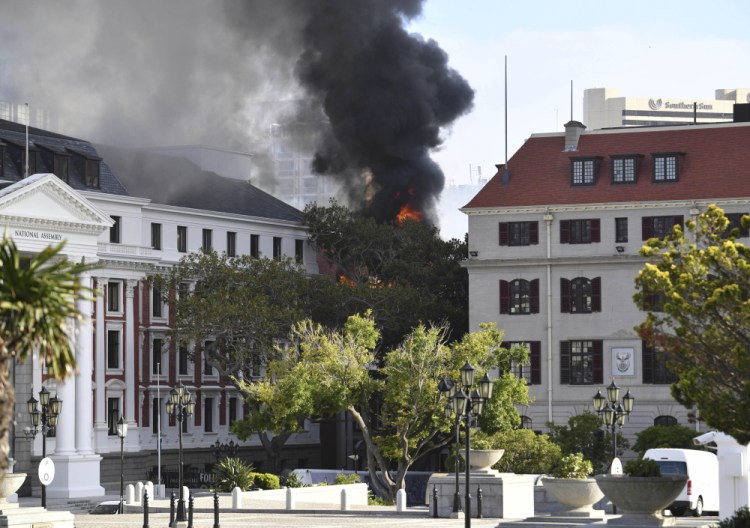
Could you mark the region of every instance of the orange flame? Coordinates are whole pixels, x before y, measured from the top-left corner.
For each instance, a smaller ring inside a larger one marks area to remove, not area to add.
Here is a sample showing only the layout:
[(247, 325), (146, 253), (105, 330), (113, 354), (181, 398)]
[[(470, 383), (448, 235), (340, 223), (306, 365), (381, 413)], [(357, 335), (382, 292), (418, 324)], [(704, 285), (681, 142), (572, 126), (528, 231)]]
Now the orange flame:
[(416, 221), (422, 221), (422, 213), (412, 208), (411, 208), (409, 204), (404, 204), (397, 215), (396, 220), (401, 223), (408, 219)]

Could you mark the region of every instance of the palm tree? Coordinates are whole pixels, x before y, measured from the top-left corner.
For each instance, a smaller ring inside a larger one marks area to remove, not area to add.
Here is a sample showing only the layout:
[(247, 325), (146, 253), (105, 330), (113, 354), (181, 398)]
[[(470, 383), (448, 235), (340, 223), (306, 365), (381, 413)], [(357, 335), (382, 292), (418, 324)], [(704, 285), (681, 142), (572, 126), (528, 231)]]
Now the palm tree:
[(81, 284), (78, 274), (93, 267), (87, 264), (70, 262), (59, 256), (65, 242), (49, 247), (26, 259), (22, 256), (13, 240), (9, 239), (6, 232), (0, 244), (0, 479), (8, 466), (9, 441), (7, 435), (14, 416), (15, 392), (9, 373), (11, 358), (15, 357), (21, 362), (37, 349), (41, 353), (49, 375), (61, 380), (75, 370), (75, 354), (70, 342), (70, 322), (82, 318), (77, 308), (77, 300), (84, 298), (91, 299), (92, 290)]

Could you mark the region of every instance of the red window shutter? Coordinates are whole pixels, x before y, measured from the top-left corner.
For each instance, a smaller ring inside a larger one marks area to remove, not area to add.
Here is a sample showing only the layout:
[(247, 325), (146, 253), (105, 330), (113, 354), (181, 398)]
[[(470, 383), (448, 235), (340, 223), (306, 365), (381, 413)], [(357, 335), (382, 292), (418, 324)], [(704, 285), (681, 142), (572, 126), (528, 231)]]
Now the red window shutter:
[(541, 384), (541, 341), (533, 341), (529, 343), (531, 376), (531, 384)]
[(561, 220), (560, 223), (560, 243), (566, 244), (569, 243), (570, 237), (570, 220)]
[(570, 313), (571, 296), (570, 295), (570, 281), (564, 278), (561, 278), (560, 283), (561, 313)]
[(530, 283), (530, 313), (539, 313), (539, 279), (533, 279)]
[(592, 288), (592, 312), (601, 312), (601, 277), (597, 277), (591, 280)]
[(595, 340), (592, 342), (593, 362), (593, 384), (599, 384), (603, 383), (603, 340)]
[(684, 219), (682, 215), (676, 215), (674, 218), (674, 225), (679, 225), (683, 230), (684, 232)]
[(499, 246), (505, 246), (509, 245), (508, 223), (502, 222), (499, 225)]
[(529, 224), (529, 245), (537, 245), (539, 242), (539, 227), (537, 221), (527, 223)]
[(642, 240), (645, 241), (653, 237), (653, 222), (652, 217), (642, 217)]
[(509, 289), (510, 283), (504, 280), (500, 280), (500, 314), (506, 314), (510, 313), (510, 293)]
[(560, 341), (560, 384), (570, 384), (570, 343), (567, 341)]
[(592, 219), (590, 222), (591, 241), (592, 243), (596, 242), (600, 242), (600, 219)]
[(643, 380), (643, 384), (649, 384), (654, 383), (653, 361), (654, 359), (654, 348), (647, 346), (646, 342), (642, 340), (642, 358)]

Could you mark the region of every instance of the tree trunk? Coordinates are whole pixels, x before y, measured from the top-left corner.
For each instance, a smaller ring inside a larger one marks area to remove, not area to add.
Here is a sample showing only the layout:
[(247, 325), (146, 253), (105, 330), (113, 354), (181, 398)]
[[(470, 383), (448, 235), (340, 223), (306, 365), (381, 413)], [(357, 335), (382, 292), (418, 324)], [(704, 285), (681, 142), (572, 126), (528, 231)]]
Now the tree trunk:
[[(380, 450), (371, 437), (369, 429), (362, 416), (355, 408), (350, 406), (347, 410), (358, 424), (362, 432), (367, 449), (368, 465), (371, 484), (375, 490), (384, 495), (391, 501), (395, 500), (395, 495), (398, 488), (396, 484), (392, 479), (388, 471), (389, 466), (382, 454)], [(380, 477), (379, 479), (377, 473), (378, 467), (380, 470)]]
[(6, 470), (9, 466), (9, 453), (10, 447), (8, 435), (10, 426), (14, 418), (15, 391), (10, 379), (9, 366), (11, 359), (3, 345), (0, 351), (0, 479), (2, 478)]

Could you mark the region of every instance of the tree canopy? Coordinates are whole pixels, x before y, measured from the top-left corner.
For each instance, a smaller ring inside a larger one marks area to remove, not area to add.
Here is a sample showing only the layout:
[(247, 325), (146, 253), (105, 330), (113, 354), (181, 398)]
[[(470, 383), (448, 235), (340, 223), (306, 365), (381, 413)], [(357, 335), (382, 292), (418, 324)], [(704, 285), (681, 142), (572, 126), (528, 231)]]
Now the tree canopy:
[(468, 331), (468, 274), (459, 264), (467, 255), (467, 243), (457, 240), (443, 241), (435, 227), (425, 222), (407, 220), (380, 224), (333, 201), (326, 207), (310, 205), (305, 208), (305, 223), (309, 226), (311, 242), (341, 285), (346, 287), (337, 289), (337, 302), (331, 304), (328, 320), (318, 319), (330, 326), (341, 326), (348, 316), (370, 310), (381, 332), (381, 346), (386, 349), (399, 343), (408, 332), (420, 323), (439, 325), (445, 323), (451, 330), (448, 340), (456, 340)]
[(686, 233), (677, 225), (672, 234), (662, 239), (650, 239), (640, 253), (649, 260), (637, 276), (635, 302), (647, 314), (646, 319), (638, 328), (639, 334), (665, 355), (668, 368), (679, 378), (672, 386), (672, 395), (687, 407), (697, 406), (702, 417), (708, 425), (731, 435), (742, 444), (750, 442), (750, 415), (746, 412), (750, 401), (750, 263), (750, 249), (737, 240), (741, 230), (750, 228), (750, 217), (744, 216), (739, 224), (732, 225), (719, 207), (712, 205), (695, 219), (686, 222)]
[[(406, 472), (419, 458), (451, 441), (453, 421), (445, 416), (446, 399), (438, 390), (438, 381), (444, 377), (460, 380), (459, 369), (467, 359), (483, 373), (495, 365), (509, 365), (511, 352), (501, 347), (503, 333), (491, 325), (483, 325), (481, 331), (466, 335), (460, 342), (449, 345), (446, 340), (447, 331), (444, 326), (416, 326), (400, 344), (385, 352), (381, 363), (375, 361), (375, 351), (380, 334), (370, 313), (349, 317), (341, 330), (330, 330), (309, 321), (302, 321), (294, 326), (288, 342), (296, 346), (277, 346), (277, 359), (270, 364), (269, 377), (245, 388), (260, 406), (259, 420), (267, 427), (294, 427), (300, 416), (325, 417), (346, 411), (363, 432), (372, 484), (383, 495), (393, 497), (396, 490), (403, 487)], [(512, 422), (507, 416), (516, 413), (514, 405), (529, 402), (524, 381), (508, 373), (496, 382), (492, 400), (502, 402), (496, 415)], [(514, 360), (526, 362), (526, 350), (517, 347)]]

